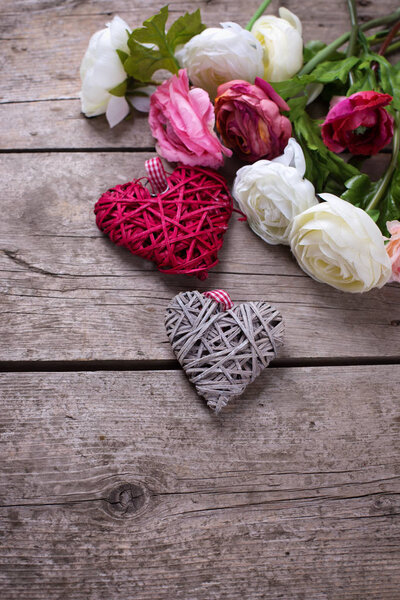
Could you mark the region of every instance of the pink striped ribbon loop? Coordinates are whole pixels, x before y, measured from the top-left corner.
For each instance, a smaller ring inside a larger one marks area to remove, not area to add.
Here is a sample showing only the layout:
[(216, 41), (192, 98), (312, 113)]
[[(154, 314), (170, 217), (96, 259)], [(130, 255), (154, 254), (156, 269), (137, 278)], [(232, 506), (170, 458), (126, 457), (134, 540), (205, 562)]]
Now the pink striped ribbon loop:
[(221, 305), (224, 311), (230, 309), (234, 306), (229, 294), (225, 291), (221, 289), (216, 289), (218, 290), (213, 290), (203, 293), (203, 295), (212, 299)]
[(168, 186), (167, 177), (162, 163), (159, 157), (156, 157), (145, 161), (145, 167), (148, 179), (150, 183), (152, 190), (153, 195), (160, 194), (168, 190)]

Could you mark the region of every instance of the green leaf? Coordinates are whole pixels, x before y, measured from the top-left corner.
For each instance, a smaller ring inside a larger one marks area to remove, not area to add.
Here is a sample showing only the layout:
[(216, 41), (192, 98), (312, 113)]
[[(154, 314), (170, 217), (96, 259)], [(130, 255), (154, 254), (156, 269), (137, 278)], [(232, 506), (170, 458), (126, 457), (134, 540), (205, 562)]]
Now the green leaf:
[(279, 82), (275, 82), (271, 83), (277, 93), (285, 100), (292, 98), (298, 94), (304, 92), (305, 86), (309, 83), (314, 81), (311, 75), (304, 75), (302, 76), (295, 76), (288, 80)]
[(333, 82), (338, 82), (345, 83), (348, 77), (349, 71), (360, 61), (356, 56), (334, 61), (326, 61), (317, 66), (310, 74), (299, 76), (295, 76), (287, 81), (277, 82), (272, 84), (277, 93), (286, 100), (304, 92), (306, 85), (310, 83), (320, 83), (325, 84)]
[(288, 107), (289, 105), (290, 111), (289, 116), (292, 123), (301, 117), (304, 113), (307, 101), (307, 97), (303, 95), (295, 98), (291, 98), (288, 102)]
[(185, 43), (206, 28), (201, 21), (199, 8), (192, 14), (187, 13), (179, 18), (172, 24), (167, 34), (165, 30), (168, 17), (168, 6), (164, 6), (159, 12), (143, 22), (143, 26), (132, 31), (128, 39), (128, 46), (130, 50), (130, 56), (123, 62), (125, 71), (132, 77), (143, 82), (148, 81), (156, 70), (164, 69), (174, 73), (178, 73), (179, 65), (174, 55), (175, 48), (179, 44)]
[(400, 110), (400, 67), (396, 65), (392, 65), (387, 61), (381, 63), (379, 68), (380, 78), (381, 87), (383, 92), (391, 95), (393, 99), (390, 106), (397, 110)]
[(380, 211), (380, 215), (377, 223), (384, 235), (389, 235), (386, 225), (386, 221), (396, 220), (400, 220), (400, 161), (393, 175), (390, 186), (384, 198), (379, 205)]
[(381, 180), (373, 183), (366, 174), (360, 174), (351, 178), (345, 182), (346, 190), (342, 195), (342, 198), (354, 205), (356, 205), (363, 209), (365, 209), (374, 195), (379, 185)]
[(171, 26), (167, 34), (167, 42), (170, 48), (174, 51), (178, 45), (185, 44), (193, 37), (203, 31), (206, 27), (201, 21), (200, 9), (198, 9), (192, 13), (185, 13), (185, 15), (179, 17)]
[(311, 73), (313, 80), (322, 83), (328, 83), (339, 79), (343, 83), (345, 83), (349, 73), (359, 61), (359, 58), (353, 56), (337, 61), (326, 61), (318, 65)]
[(128, 45), (130, 47), (129, 41), (133, 40), (140, 43), (157, 45), (160, 51), (164, 51), (169, 52), (169, 50), (166, 39), (165, 27), (168, 17), (168, 6), (164, 6), (158, 13), (147, 19), (143, 22), (143, 26), (132, 31), (131, 35), (129, 36)]
[(365, 71), (362, 71), (358, 69), (353, 70), (353, 75), (354, 83), (347, 89), (346, 95), (349, 96), (356, 92), (363, 91), (367, 91), (373, 89), (376, 85), (376, 81), (373, 72), (369, 69)]
[[(303, 51), (304, 63), (305, 64), (315, 56), (320, 50), (324, 49), (328, 45), (318, 40), (312, 40), (306, 44)], [(336, 51), (331, 53), (328, 60), (330, 61), (345, 58), (345, 54), (341, 52)]]
[[(359, 174), (359, 170), (352, 165), (347, 163), (337, 155), (328, 150), (321, 138), (319, 122), (313, 119), (302, 109), (300, 104), (288, 113), (293, 125), (294, 135), (302, 147), (305, 156), (306, 164), (306, 178), (310, 179), (314, 185), (317, 192), (328, 191), (339, 194), (344, 190), (344, 185), (345, 181), (354, 176)], [(304, 100), (301, 97), (290, 100), (289, 105), (300, 100)]]
[(122, 64), (123, 66), (129, 55), (129, 54), (119, 49), (116, 49), (116, 51), (119, 57)]
[(125, 96), (127, 89), (128, 79), (126, 79), (120, 84), (109, 90), (108, 90), (110, 94), (118, 97), (122, 97)]
[(154, 72), (161, 69), (165, 69), (173, 73), (178, 73), (178, 66), (175, 60), (170, 56), (164, 57), (159, 51), (149, 48), (131, 40), (130, 47), (132, 50), (132, 55), (128, 58), (124, 64), (125, 71), (132, 77), (142, 82), (147, 82)]

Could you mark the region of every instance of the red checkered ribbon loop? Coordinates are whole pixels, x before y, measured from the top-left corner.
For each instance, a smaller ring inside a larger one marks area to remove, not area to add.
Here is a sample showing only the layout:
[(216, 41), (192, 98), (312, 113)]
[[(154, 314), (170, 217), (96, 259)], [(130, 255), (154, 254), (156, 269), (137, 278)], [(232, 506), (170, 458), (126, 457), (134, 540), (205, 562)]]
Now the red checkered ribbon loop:
[(233, 303), (229, 295), (226, 291), (219, 289), (213, 290), (203, 293), (204, 296), (211, 298), (222, 306), (223, 310), (227, 310), (233, 308)]
[(167, 177), (162, 163), (159, 157), (155, 157), (146, 161), (145, 164), (146, 173), (151, 186), (153, 195), (160, 194), (168, 190), (168, 186)]

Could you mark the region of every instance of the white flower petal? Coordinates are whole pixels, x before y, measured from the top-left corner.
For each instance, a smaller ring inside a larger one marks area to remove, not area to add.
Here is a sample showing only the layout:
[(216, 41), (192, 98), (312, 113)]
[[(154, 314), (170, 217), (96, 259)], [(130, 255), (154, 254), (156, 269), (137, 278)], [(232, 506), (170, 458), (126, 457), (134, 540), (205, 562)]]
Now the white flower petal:
[(280, 8), (280, 15), (284, 18), (280, 18), (270, 15), (263, 15), (253, 25), (251, 32), (257, 39), (263, 48), (264, 78), (268, 81), (274, 82), (283, 81), (289, 79), (301, 69), (303, 62), (303, 45), (301, 29), (301, 23), (297, 16), (286, 9)]
[(261, 160), (251, 165), (245, 166), (238, 170), (233, 187), (233, 195), (242, 211), (246, 214), (250, 226), (257, 235), (269, 244), (289, 244), (289, 234), (294, 217), (317, 203), (313, 185), (302, 177), (298, 169), (288, 164), (294, 160), (296, 147), (292, 145), (292, 150), (283, 157), (283, 162), (275, 161)]
[(279, 11), (279, 14), (280, 18), (285, 20), (293, 26), (298, 32), (301, 37), (302, 35), (302, 25), (300, 19), (292, 12), (288, 9), (284, 7), (280, 7), (278, 13)]
[(95, 116), (105, 113), (111, 97), (108, 91), (123, 82), (126, 78), (126, 73), (115, 49), (127, 50), (128, 26), (120, 17), (115, 17), (107, 27), (95, 33), (91, 38), (80, 68), (82, 86), (80, 94), (82, 111), (86, 116)]
[(127, 23), (121, 18), (117, 14), (113, 19), (108, 25), (110, 32), (110, 38), (111, 44), (114, 49), (119, 49), (128, 53), (129, 53), (129, 50), (127, 42), (128, 38), (126, 32), (127, 31), (131, 34), (131, 29)]
[(136, 90), (138, 92), (145, 93), (147, 96), (135, 95), (130, 95), (129, 100), (135, 109), (140, 112), (148, 113), (150, 109), (150, 97), (152, 93), (156, 90), (156, 86), (149, 85), (143, 87)]
[(304, 154), (300, 145), (294, 138), (289, 138), (288, 143), (284, 150), (284, 153), (271, 161), (274, 162), (293, 167), (297, 170), (300, 176), (303, 177), (305, 173), (306, 167), (305, 161)]
[(236, 79), (241, 79), (253, 83), (257, 76), (262, 76), (264, 71), (263, 62), (263, 50), (260, 43), (253, 34), (233, 22), (220, 23), (222, 28), (207, 28), (200, 34), (195, 36), (186, 44), (174, 53), (180, 65), (187, 69), (189, 77), (193, 84), (206, 90), (212, 98), (216, 96), (218, 85)]
[(325, 201), (296, 216), (289, 233), (289, 239), (292, 251), (303, 270), (316, 280), (326, 283), (338, 289), (354, 293), (367, 291), (375, 287), (381, 287), (389, 280), (391, 273), (391, 264), (384, 245), (384, 238), (374, 221), (361, 209), (332, 194), (319, 194)]
[(106, 117), (109, 124), (110, 128), (112, 128), (122, 121), (129, 113), (129, 105), (127, 101), (124, 97), (111, 96), (107, 106)]

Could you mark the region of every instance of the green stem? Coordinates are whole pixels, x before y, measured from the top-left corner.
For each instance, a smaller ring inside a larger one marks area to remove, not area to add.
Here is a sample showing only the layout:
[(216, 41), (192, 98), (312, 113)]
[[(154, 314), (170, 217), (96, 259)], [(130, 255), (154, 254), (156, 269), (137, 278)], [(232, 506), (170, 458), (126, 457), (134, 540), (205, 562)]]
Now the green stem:
[[(356, 55), (357, 44), (359, 29), (357, 14), (357, 8), (356, 10), (355, 0), (347, 0), (351, 26), (350, 38), (346, 54), (347, 58)], [(348, 74), (349, 82), (352, 87), (355, 81), (354, 76), (351, 69)]]
[(400, 40), (390, 45), (387, 49), (385, 53), (387, 55), (391, 53), (395, 52), (400, 49)]
[(355, 0), (347, 0), (348, 8), (350, 17), (351, 27), (350, 38), (347, 50), (347, 57), (355, 55), (359, 28), (358, 23), (356, 6), (355, 5)]
[(393, 173), (396, 168), (399, 154), (400, 144), (400, 112), (396, 110), (395, 119), (395, 124), (393, 140), (393, 146), (392, 157), (388, 168), (377, 190), (365, 210), (368, 211), (377, 208), (384, 195), (391, 180)]
[(335, 51), (340, 47), (348, 40), (350, 36), (350, 32), (346, 32), (348, 33), (343, 34), (327, 46), (321, 50), (309, 61), (303, 67), (298, 74), (299, 75), (309, 74), (318, 64), (322, 62), (326, 59)]
[[(318, 52), (301, 70), (297, 75), (302, 75), (310, 73), (319, 63), (327, 59), (330, 55), (344, 44), (350, 37), (350, 32), (343, 34), (323, 49)], [(360, 30), (365, 31), (382, 25), (391, 24), (400, 18), (400, 8), (386, 16), (370, 20), (360, 26)]]
[(366, 39), (369, 45), (374, 45), (379, 43), (386, 37), (390, 30), (388, 29), (384, 29), (370, 36), (367, 36)]
[(245, 29), (249, 31), (251, 30), (253, 26), (256, 21), (264, 12), (268, 6), (270, 4), (271, 0), (264, 0), (254, 14), (246, 26)]

